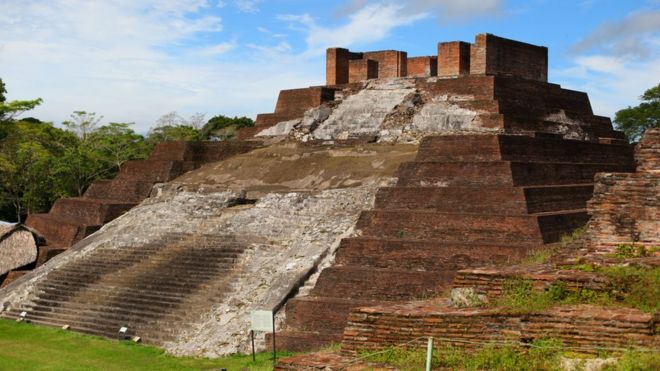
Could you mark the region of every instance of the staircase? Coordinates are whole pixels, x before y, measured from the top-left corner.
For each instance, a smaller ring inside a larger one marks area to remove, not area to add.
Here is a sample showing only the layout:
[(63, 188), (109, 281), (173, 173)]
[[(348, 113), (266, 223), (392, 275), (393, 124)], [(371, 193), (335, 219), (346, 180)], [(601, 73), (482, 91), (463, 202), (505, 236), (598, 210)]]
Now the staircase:
[(334, 265), (322, 271), (310, 295), (292, 299), (287, 303), (285, 329), (277, 335), (278, 347), (296, 351), (318, 348), (331, 342), (340, 342), (348, 314), (352, 308), (436, 297), (448, 289), (457, 271), (467, 267), (504, 263), (517, 260), (533, 249), (558, 241), (561, 235), (585, 224), (589, 218), (584, 207), (592, 192), (594, 174), (604, 171), (630, 172), (634, 170), (633, 148), (626, 144), (606, 144), (566, 139), (546, 134), (535, 137), (508, 135), (467, 135), (426, 137), (422, 141), (415, 161), (400, 165), (397, 186), (378, 190), (374, 210), (362, 212), (357, 224), (360, 236), (343, 239), (337, 253)]
[(137, 246), (120, 246), (109, 244), (98, 248), (88, 255), (70, 262), (58, 269), (52, 271), (37, 283), (29, 299), (22, 301), (21, 306), (0, 314), (4, 318), (17, 318), (23, 311), (27, 312), (26, 319), (37, 324), (60, 327), (68, 325), (71, 330), (113, 338), (119, 337), (119, 328), (127, 327), (126, 337), (140, 336), (143, 342), (159, 345), (174, 338), (181, 329), (191, 328), (194, 323), (215, 304), (221, 303), (225, 293), (231, 290), (231, 284), (241, 274), (234, 264), (248, 245), (235, 240), (232, 236), (171, 234), (159, 241)]

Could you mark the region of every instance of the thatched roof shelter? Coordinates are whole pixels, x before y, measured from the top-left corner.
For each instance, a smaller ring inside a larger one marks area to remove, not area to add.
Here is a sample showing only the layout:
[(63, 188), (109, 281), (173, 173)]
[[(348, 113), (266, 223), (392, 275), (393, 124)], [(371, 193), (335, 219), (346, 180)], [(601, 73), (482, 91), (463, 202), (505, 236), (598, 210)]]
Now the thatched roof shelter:
[(40, 239), (36, 232), (23, 225), (14, 225), (2, 224), (0, 227), (0, 276), (8, 272), (17, 268), (27, 265), (36, 261), (38, 252), (37, 246)]

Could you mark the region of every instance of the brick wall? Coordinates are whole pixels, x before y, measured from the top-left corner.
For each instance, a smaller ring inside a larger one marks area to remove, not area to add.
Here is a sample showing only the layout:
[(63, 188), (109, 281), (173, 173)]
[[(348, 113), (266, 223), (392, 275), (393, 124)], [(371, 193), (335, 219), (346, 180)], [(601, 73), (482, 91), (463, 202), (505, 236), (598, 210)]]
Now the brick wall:
[(348, 82), (351, 83), (358, 82), (379, 77), (378, 76), (378, 69), (379, 65), (378, 62), (370, 59), (360, 59), (356, 60), (349, 60), (349, 77)]
[(471, 44), (470, 63), (470, 74), (477, 74), (502, 75), (509, 75), (546, 82), (547, 80), (547, 69), (548, 65), (547, 48), (524, 43), (499, 37), (489, 34), (480, 34), (476, 36), (475, 44)]
[(452, 76), (470, 74), (470, 44), (465, 42), (445, 42), (438, 44), (438, 51), (437, 66), (438, 76)]
[(495, 308), (471, 308), (455, 309), (432, 303), (417, 303), (358, 308), (351, 313), (343, 335), (342, 350), (343, 354), (353, 354), (361, 350), (373, 351), (407, 343), (412, 347), (425, 347), (427, 337), (432, 336), (440, 340), (441, 344), (470, 348), (475, 348), (494, 343), (520, 342), (538, 339), (553, 338), (559, 339), (567, 348), (580, 348), (581, 352), (594, 353), (601, 347), (628, 347), (632, 345), (656, 349), (659, 341), (655, 333), (656, 319), (654, 315), (630, 308), (602, 308), (590, 305), (562, 306), (541, 311), (521, 314)]
[(349, 60), (361, 59), (362, 55), (359, 53), (353, 53), (344, 48), (328, 48), (326, 54), (326, 85), (335, 85), (348, 83), (349, 77)]
[(587, 233), (592, 245), (596, 247), (620, 243), (629, 243), (634, 242), (653, 246), (660, 245), (660, 174), (658, 166), (660, 162), (660, 129), (649, 129), (636, 149), (636, 157), (638, 164), (636, 173), (602, 173), (596, 175), (595, 182), (594, 197), (588, 202), (588, 210), (591, 215), (591, 219)]
[(414, 77), (422, 77), (437, 76), (437, 57), (431, 56), (425, 56), (421, 57), (407, 58), (407, 76)]
[(292, 116), (300, 116), (307, 110), (311, 108), (318, 107), (322, 102), (334, 99), (334, 90), (322, 87), (309, 87), (309, 88), (281, 90), (279, 94), (275, 110), (275, 114), (284, 114)]
[(393, 50), (389, 50), (385, 51), (366, 52), (362, 53), (364, 59), (370, 59), (378, 62), (378, 78), (402, 77), (407, 75), (407, 53)]

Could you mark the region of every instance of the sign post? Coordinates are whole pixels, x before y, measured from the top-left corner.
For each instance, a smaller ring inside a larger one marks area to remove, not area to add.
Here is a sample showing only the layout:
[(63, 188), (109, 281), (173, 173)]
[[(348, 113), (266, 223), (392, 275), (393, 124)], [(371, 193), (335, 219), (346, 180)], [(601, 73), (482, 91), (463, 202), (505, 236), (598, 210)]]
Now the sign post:
[(275, 327), (274, 312), (265, 310), (253, 310), (250, 315), (251, 321), (252, 351), (253, 355), (253, 361), (255, 361), (254, 334), (255, 331), (269, 332), (272, 331), (273, 363), (274, 365), (276, 361), (276, 352)]
[(426, 367), (426, 371), (431, 371), (432, 364), (433, 346), (433, 337), (428, 337), (427, 350)]

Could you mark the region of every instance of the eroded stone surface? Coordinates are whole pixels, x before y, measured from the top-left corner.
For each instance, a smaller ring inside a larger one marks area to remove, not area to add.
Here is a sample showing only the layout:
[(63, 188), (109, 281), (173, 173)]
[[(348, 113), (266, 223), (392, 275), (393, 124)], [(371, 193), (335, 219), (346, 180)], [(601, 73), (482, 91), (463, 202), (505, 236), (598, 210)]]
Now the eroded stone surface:
[(29, 264), (35, 261), (37, 257), (37, 247), (36, 242), (32, 233), (22, 228), (17, 228), (12, 225), (6, 224), (0, 224), (0, 276), (12, 270)]

